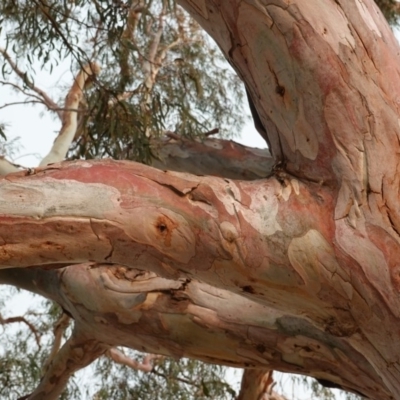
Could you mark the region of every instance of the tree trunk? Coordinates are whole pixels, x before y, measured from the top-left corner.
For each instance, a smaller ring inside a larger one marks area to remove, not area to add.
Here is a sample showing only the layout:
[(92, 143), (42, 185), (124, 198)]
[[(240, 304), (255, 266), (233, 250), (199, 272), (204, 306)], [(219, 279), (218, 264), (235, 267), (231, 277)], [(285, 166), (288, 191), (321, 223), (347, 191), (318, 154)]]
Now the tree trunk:
[(215, 39), (248, 87), (260, 129), (269, 144), (276, 163), (268, 179), (249, 181), (166, 172), (129, 162), (101, 161), (64, 163), (33, 171), (9, 175), (0, 182), (0, 264), (6, 268), (0, 275), (1, 281), (28, 287), (56, 300), (74, 316), (77, 325), (87, 336), (109, 345), (123, 345), (150, 352), (194, 357), (212, 362), (238, 366), (284, 370), (311, 375), (328, 383), (377, 399), (400, 399), (399, 330), (400, 249), (399, 180), (399, 152), (400, 50), (389, 28), (373, 1), (348, 0), (236, 1), (187, 0), (181, 2)]

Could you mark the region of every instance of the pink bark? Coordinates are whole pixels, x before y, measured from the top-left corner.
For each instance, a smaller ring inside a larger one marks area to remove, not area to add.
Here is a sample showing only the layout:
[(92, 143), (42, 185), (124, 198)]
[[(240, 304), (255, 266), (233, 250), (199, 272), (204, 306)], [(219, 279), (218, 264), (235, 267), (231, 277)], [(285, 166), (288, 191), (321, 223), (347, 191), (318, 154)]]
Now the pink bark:
[[(242, 1), (184, 0), (180, 1), (212, 35), (246, 83), (276, 163), (267, 167), (269, 178), (252, 182), (161, 171), (133, 163), (108, 161), (59, 163), (28, 175), (12, 174), (0, 181), (0, 265), (14, 268), (71, 266), (62, 271), (63, 290), (51, 291), (45, 279), (41, 291), (63, 304), (86, 334), (107, 345), (124, 345), (155, 353), (185, 355), (224, 364), (301, 372), (375, 399), (398, 399), (400, 391), (399, 268), (400, 249), (399, 180), (399, 137), (400, 53), (398, 45), (375, 5), (369, 0), (323, 1)], [(132, 288), (141, 280), (135, 270), (152, 271), (157, 287)], [(0, 275), (4, 282), (16, 279), (16, 268)], [(21, 270), (20, 283), (29, 282), (29, 272)], [(115, 264), (109, 267), (94, 264)]]

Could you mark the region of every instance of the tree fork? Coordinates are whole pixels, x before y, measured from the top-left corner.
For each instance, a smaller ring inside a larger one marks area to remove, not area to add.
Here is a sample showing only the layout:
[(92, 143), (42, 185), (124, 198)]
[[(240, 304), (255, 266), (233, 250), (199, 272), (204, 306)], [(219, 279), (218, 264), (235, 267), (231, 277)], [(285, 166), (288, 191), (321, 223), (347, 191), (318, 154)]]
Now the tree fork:
[[(159, 171), (132, 163), (106, 161), (65, 163), (30, 172), (10, 175), (0, 181), (0, 264), (7, 268), (41, 267), (46, 268), (91, 262), (117, 264), (127, 268), (152, 271), (166, 279), (199, 281), (279, 313), (278, 323), (267, 332), (282, 335), (283, 325), (291, 334), (279, 349), (278, 357), (285, 363), (267, 366), (304, 372), (372, 398), (398, 399), (400, 391), (399, 342), (399, 298), (400, 216), (398, 188), (400, 184), (399, 140), (400, 50), (391, 32), (372, 0), (272, 1), (233, 0), (224, 2), (181, 0), (183, 4), (212, 35), (245, 82), (276, 162), (269, 179), (248, 182)], [(171, 330), (164, 343), (155, 339), (151, 346), (162, 347), (165, 353), (178, 351)], [(269, 351), (261, 353), (260, 366), (274, 354), (272, 345)], [(261, 323), (268, 318), (261, 312)], [(181, 346), (187, 352), (195, 350)]]

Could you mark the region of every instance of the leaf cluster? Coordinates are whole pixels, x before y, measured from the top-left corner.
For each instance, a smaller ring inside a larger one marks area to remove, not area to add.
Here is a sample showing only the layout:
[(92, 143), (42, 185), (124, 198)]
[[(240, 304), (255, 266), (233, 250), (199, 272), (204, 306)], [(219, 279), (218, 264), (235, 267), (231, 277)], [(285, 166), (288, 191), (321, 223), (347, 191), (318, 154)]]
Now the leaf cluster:
[[(102, 72), (86, 91), (85, 99), (80, 106), (79, 128), (69, 154), (70, 158), (93, 158), (108, 157), (149, 162), (151, 155), (150, 138), (158, 137), (169, 131), (187, 137), (202, 138), (205, 133), (217, 127), (224, 137), (238, 134), (244, 122), (242, 102), (244, 92), (242, 83), (224, 60), (220, 52), (197, 23), (171, 0), (156, 1), (148, 0), (133, 2), (92, 0), (61, 2), (54, 0), (34, 0), (27, 2), (5, 0), (0, 6), (6, 49), (18, 60), (25, 62), (28, 70), (26, 79), (33, 81), (36, 69), (46, 68), (51, 72), (54, 66), (66, 64), (74, 73), (90, 61), (95, 60), (102, 65)], [(3, 78), (12, 73), (12, 69), (5, 64)]]
[(390, 24), (395, 25), (399, 24), (398, 23), (398, 19), (400, 14), (400, 5), (398, 1), (394, 0), (375, 0), (378, 6), (381, 10), (383, 14)]
[[(157, 392), (157, 398), (169, 400), (205, 400), (209, 399), (222, 400), (233, 400), (236, 396), (235, 392), (225, 379), (225, 368), (188, 359), (174, 360), (169, 357), (156, 362), (152, 372), (148, 373), (133, 370), (127, 367), (118, 365), (103, 357), (95, 363), (95, 369), (97, 376), (110, 377), (102, 380), (100, 387), (94, 395), (95, 400), (105, 400), (111, 398), (119, 400), (130, 399), (153, 400)], [(140, 353), (124, 348), (125, 353), (136, 360), (141, 358)]]

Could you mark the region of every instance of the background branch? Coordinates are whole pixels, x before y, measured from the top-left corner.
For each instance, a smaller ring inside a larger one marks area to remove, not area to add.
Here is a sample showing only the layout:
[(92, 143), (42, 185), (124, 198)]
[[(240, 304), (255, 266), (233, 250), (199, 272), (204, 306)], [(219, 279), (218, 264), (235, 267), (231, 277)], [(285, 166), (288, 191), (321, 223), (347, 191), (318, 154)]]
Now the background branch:
[(121, 351), (114, 347), (106, 351), (106, 355), (109, 357), (115, 362), (122, 365), (125, 365), (135, 370), (138, 370), (144, 372), (150, 372), (154, 369), (153, 361), (159, 359), (164, 358), (164, 356), (152, 354), (148, 354), (144, 356), (142, 363), (127, 356)]
[[(40, 166), (43, 166), (64, 160), (76, 133), (77, 128), (78, 112), (76, 111), (65, 111), (63, 114), (62, 123), (62, 127), (59, 134), (55, 140), (51, 149), (47, 156), (41, 161)], [(72, 109), (78, 109), (80, 103), (83, 97), (83, 90), (86, 83), (89, 78), (100, 73), (100, 66), (95, 63), (89, 63), (79, 72), (65, 100), (65, 109), (71, 110)]]
[(5, 49), (0, 48), (0, 52), (7, 61), (13, 70), (22, 80), (26, 86), (35, 92), (43, 99), (43, 103), (51, 110), (53, 110), (57, 113), (58, 117), (62, 120), (62, 113), (57, 104), (41, 89), (34, 85), (34, 83), (28, 78), (27, 73), (20, 70), (16, 63), (12, 60), (11, 56), (7, 53)]

